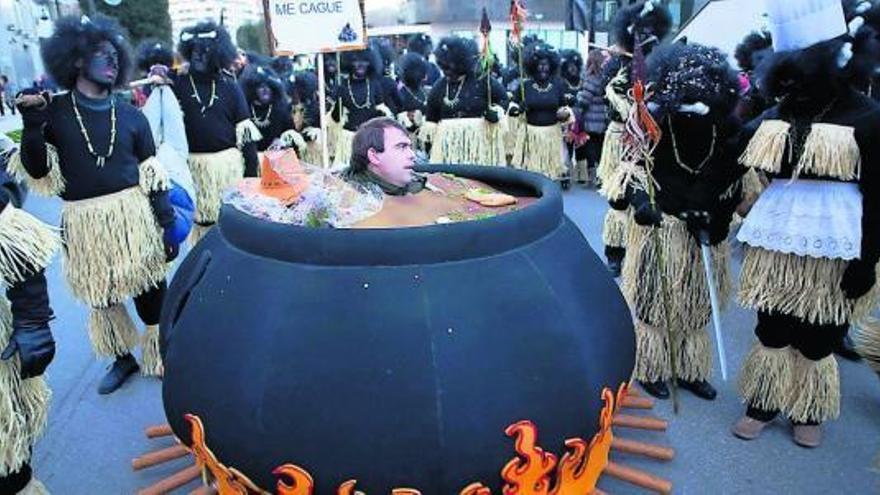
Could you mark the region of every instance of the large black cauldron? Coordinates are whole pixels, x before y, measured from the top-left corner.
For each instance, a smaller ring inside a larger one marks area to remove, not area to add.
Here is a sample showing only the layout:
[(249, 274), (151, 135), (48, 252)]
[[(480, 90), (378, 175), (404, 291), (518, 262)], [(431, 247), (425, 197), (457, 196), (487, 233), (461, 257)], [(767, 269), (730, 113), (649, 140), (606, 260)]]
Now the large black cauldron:
[(634, 357), (634, 337), (629, 313), (620, 292), (575, 225), (564, 215), (558, 186), (538, 175), (499, 168), (443, 166), (426, 168), (481, 180), (509, 193), (541, 197), (532, 206), (491, 219), (416, 228), (364, 230), (315, 229), (261, 222), (226, 205), (219, 223), (185, 259), (171, 286), (161, 321), (166, 369), (163, 385), (165, 412), (177, 436), (189, 442), (190, 428), (183, 415), (190, 412), (203, 419), (209, 447), (223, 464), (240, 470), (263, 489), (274, 489), (273, 468), (293, 462), (313, 475), (317, 494), (333, 493), (342, 482), (356, 477), (358, 489), (370, 494), (389, 493), (393, 487), (417, 487), (424, 494), (451, 494), (478, 480), (500, 494), (500, 469), (514, 456), (513, 441), (504, 434), (505, 427), (525, 418), (538, 426), (540, 446), (559, 455), (567, 437), (591, 438), (597, 429), (603, 387), (615, 388), (630, 378)]

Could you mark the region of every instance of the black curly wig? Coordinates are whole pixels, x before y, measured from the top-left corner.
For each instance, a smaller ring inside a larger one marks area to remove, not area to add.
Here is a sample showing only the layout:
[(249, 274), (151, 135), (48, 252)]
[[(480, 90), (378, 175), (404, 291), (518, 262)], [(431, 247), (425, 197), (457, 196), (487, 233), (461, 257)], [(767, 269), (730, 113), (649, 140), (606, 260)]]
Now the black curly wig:
[(414, 52), (410, 52), (403, 55), (398, 62), (398, 67), (400, 78), (406, 86), (413, 88), (418, 87), (426, 78), (428, 67), (428, 63), (422, 55)]
[(132, 59), (129, 45), (115, 20), (98, 14), (93, 20), (86, 17), (69, 16), (58, 19), (53, 35), (41, 45), (41, 55), (47, 71), (60, 87), (71, 90), (75, 85), (84, 63), (95, 53), (102, 42), (109, 41), (118, 52), (118, 74), (113, 86), (117, 88), (125, 85), (132, 69)]
[(569, 66), (575, 66), (577, 74), (582, 74), (584, 63), (582, 55), (577, 50), (569, 49), (560, 50), (560, 71), (563, 75), (567, 74), (567, 70)]
[[(211, 42), (215, 44), (212, 60), (214, 67), (217, 71), (230, 68), (239, 55), (227, 30), (213, 21), (207, 20), (181, 30), (178, 52), (183, 59), (189, 61), (196, 43), (202, 43)], [(212, 32), (216, 34), (212, 37), (204, 37)]]
[(846, 21), (848, 22), (849, 32), (853, 46), (853, 57), (846, 69), (847, 76), (858, 86), (875, 77), (880, 66), (880, 3), (874, 4), (865, 0), (845, 0), (843, 3)]
[(750, 72), (754, 70), (759, 62), (758, 58), (755, 54), (764, 54), (769, 55), (772, 51), (772, 38), (770, 33), (766, 31), (753, 31), (746, 36), (736, 47), (734, 51), (734, 56), (740, 69), (745, 72)]
[(145, 73), (149, 71), (151, 66), (158, 65), (163, 65), (170, 68), (174, 63), (174, 53), (171, 47), (165, 42), (155, 39), (147, 39), (138, 44), (136, 51), (136, 65), (138, 69)]
[(396, 53), (391, 43), (388, 39), (380, 38), (372, 38), (370, 43), (379, 55), (383, 65), (383, 72), (387, 75), (396, 57)]
[(367, 73), (367, 77), (373, 77), (382, 74), (383, 68), (383, 62), (381, 56), (376, 48), (372, 44), (368, 44), (367, 48), (363, 50), (351, 51), (343, 52), (341, 56), (341, 65), (338, 70), (345, 74), (350, 74), (352, 70), (354, 61), (367, 61), (371, 63)]
[(407, 48), (408, 52), (413, 52), (421, 55), (427, 58), (431, 53), (433, 49), (433, 41), (429, 34), (420, 33), (412, 36), (408, 41)]
[(815, 44), (806, 48), (775, 53), (757, 68), (757, 75), (760, 80), (759, 88), (766, 98), (773, 100), (793, 96), (794, 100), (823, 102), (837, 94), (844, 87), (851, 76), (845, 68), (839, 67), (838, 62), (841, 50), (848, 41), (845, 35)]
[[(658, 0), (645, 0), (628, 5), (620, 9), (615, 16), (612, 30), (616, 43), (625, 50), (631, 53), (634, 49), (636, 33), (655, 35), (660, 42), (667, 36), (672, 27), (672, 17), (669, 9)], [(650, 7), (645, 6), (650, 3)]]
[(290, 57), (286, 56), (277, 56), (272, 59), (269, 65), (272, 70), (278, 75), (282, 77), (289, 75), (293, 72), (293, 61)]
[(738, 100), (739, 84), (737, 75), (728, 62), (727, 56), (718, 49), (698, 44), (673, 43), (656, 48), (648, 59), (648, 79), (652, 85), (653, 94), (650, 101), (657, 105), (656, 116), (658, 120), (668, 115), (674, 114), (681, 105), (701, 102), (709, 107), (711, 116), (725, 120), (732, 112)]
[(537, 72), (538, 65), (541, 60), (548, 60), (550, 67), (550, 77), (557, 75), (560, 64), (560, 57), (558, 52), (555, 48), (548, 44), (543, 42), (539, 42), (527, 46), (524, 53), (524, 70), (529, 78), (534, 78)]
[(245, 96), (247, 102), (251, 103), (257, 100), (256, 92), (258, 87), (264, 83), (272, 90), (272, 102), (276, 103), (284, 99), (286, 94), (283, 83), (274, 71), (270, 68), (254, 64), (249, 64), (242, 72), (238, 82)]
[(293, 83), (287, 86), (288, 94), (293, 101), (299, 101), (303, 100), (310, 101), (314, 98), (318, 90), (318, 79), (316, 74), (311, 71), (298, 71), (293, 74), (294, 79)]
[(461, 74), (470, 75), (475, 72), (478, 58), (478, 50), (476, 42), (472, 39), (455, 36), (449, 36), (441, 39), (434, 52), (438, 66), (443, 70), (452, 67), (456, 73)]

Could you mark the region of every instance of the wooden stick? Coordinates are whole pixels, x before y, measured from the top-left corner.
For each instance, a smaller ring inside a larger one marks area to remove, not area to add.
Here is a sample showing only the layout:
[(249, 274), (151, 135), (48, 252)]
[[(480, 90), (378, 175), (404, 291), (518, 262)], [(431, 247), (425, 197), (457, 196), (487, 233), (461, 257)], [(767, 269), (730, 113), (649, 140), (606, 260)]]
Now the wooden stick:
[(608, 475), (652, 491), (665, 494), (672, 492), (672, 483), (668, 480), (653, 475), (647, 472), (609, 461), (604, 471)]
[(613, 426), (627, 427), (650, 430), (665, 431), (668, 427), (668, 422), (659, 418), (651, 417), (637, 416), (622, 414), (618, 414), (613, 417)]
[(611, 448), (618, 451), (636, 455), (640, 455), (659, 460), (668, 461), (674, 459), (674, 449), (653, 444), (631, 440), (620, 438), (615, 436), (612, 441)]
[(182, 445), (177, 445), (145, 454), (132, 460), (132, 469), (135, 471), (150, 467), (183, 457), (190, 453), (189, 449)]
[(604, 46), (594, 43), (588, 43), (588, 47), (591, 48), (597, 49), (611, 53), (628, 57), (633, 57), (633, 54), (624, 50), (611, 46)]
[(165, 424), (163, 425), (158, 425), (150, 426), (145, 429), (145, 434), (149, 439), (170, 436), (174, 434), (169, 424)]
[(655, 404), (652, 398), (631, 396), (627, 395), (622, 399), (621, 407), (627, 408), (638, 409), (652, 409)]
[(183, 486), (199, 477), (201, 472), (198, 466), (194, 465), (179, 472), (160, 481), (145, 489), (138, 492), (138, 495), (162, 495)]

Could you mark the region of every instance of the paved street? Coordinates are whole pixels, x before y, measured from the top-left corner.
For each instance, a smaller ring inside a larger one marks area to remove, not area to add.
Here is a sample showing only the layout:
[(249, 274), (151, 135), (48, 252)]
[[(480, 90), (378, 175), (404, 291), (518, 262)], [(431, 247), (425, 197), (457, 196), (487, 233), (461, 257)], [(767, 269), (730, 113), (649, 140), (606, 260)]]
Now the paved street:
[[(719, 398), (710, 404), (682, 391), (681, 412), (674, 416), (669, 402), (662, 403), (653, 413), (672, 421), (667, 433), (634, 434), (626, 431), (623, 436), (672, 445), (677, 453), (675, 460), (666, 464), (614, 454), (614, 460), (636, 466), (673, 480), (676, 494), (790, 493), (795, 494), (830, 493), (853, 494), (880, 493), (880, 476), (872, 466), (878, 466), (880, 447), (880, 381), (865, 365), (841, 362), (843, 399), (841, 418), (826, 427), (826, 442), (819, 450), (806, 450), (793, 445), (788, 426), (781, 421), (751, 444), (732, 438), (728, 427), (742, 412), (732, 380), (725, 383), (717, 376), (714, 381), (719, 389)], [(36, 472), (52, 492), (59, 494), (129, 494), (186, 465), (186, 461), (136, 474), (129, 469), (131, 458), (168, 443), (148, 440), (142, 435), (145, 426), (164, 422), (158, 380), (139, 377), (110, 397), (99, 396), (95, 388), (108, 363), (93, 359), (85, 332), (87, 309), (72, 299), (62, 276), (58, 260), (49, 269), (50, 296), (58, 319), (53, 326), (59, 349), (47, 376), (54, 393), (50, 416), (50, 427), (35, 451)], [(566, 210), (582, 230), (595, 250), (601, 251), (600, 234), (605, 203), (594, 191), (576, 188), (566, 194)], [(736, 373), (751, 343), (754, 315), (733, 305), (723, 318), (730, 371)], [(60, 201), (32, 198), (26, 208), (45, 220), (57, 225)], [(610, 494), (639, 493), (635, 488), (604, 478), (599, 486)]]

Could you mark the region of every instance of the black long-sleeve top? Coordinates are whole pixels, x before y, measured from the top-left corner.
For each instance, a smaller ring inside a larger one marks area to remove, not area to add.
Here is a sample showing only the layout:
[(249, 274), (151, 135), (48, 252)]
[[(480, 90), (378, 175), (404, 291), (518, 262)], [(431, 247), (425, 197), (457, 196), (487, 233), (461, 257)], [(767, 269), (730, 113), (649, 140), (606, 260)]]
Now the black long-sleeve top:
[[(859, 178), (852, 181), (858, 183), (862, 196), (862, 236), (861, 259), (873, 264), (880, 260), (880, 138), (880, 104), (851, 88), (844, 88), (818, 122), (850, 127), (854, 129), (854, 136), (859, 148), (861, 159), (861, 172)], [(801, 126), (801, 134), (808, 132), (814, 116), (818, 111), (802, 120), (795, 119), (793, 112), (777, 104), (746, 125), (740, 141), (740, 150), (743, 150), (760, 125), (763, 120), (784, 120), (794, 126)], [(802, 141), (795, 149), (792, 158), (785, 154), (779, 174), (768, 174), (770, 178), (788, 179), (792, 177), (793, 170), (799, 159), (803, 145)], [(844, 182), (840, 178), (801, 173), (798, 178)]]
[(401, 84), (399, 91), (399, 97), (401, 104), (400, 112), (413, 112), (417, 110), (426, 113), (427, 99), (428, 96), (424, 88), (413, 89)]
[[(655, 198), (661, 211), (672, 216), (677, 216), (686, 211), (692, 210), (708, 212), (710, 216), (709, 231), (711, 237), (716, 243), (726, 238), (730, 222), (736, 207), (741, 200), (741, 188), (737, 185), (743, 169), (738, 165), (738, 150), (739, 124), (732, 118), (715, 121), (710, 117), (676, 114), (671, 118), (661, 118), (660, 123), (663, 136), (654, 153), (654, 164), (652, 175), (656, 181)], [(674, 154), (677, 145), (678, 157)], [(702, 165), (711, 152), (711, 157)], [(713, 146), (713, 126), (715, 137)]]
[[(243, 93), (235, 79), (220, 73), (211, 75), (193, 74), (174, 75), (173, 80), (173, 89), (178, 99), (183, 115), (190, 153), (213, 153), (237, 147), (236, 124), (251, 118), (250, 110)], [(247, 143), (241, 148), (245, 161), (246, 176), (256, 176), (257, 166), (256, 143)], [(212, 88), (215, 95), (214, 103), (210, 104)], [(201, 103), (194, 97), (193, 84)], [(204, 105), (205, 111), (201, 112)]]
[(257, 142), (256, 147), (258, 151), (265, 151), (285, 131), (294, 128), (290, 105), (283, 101), (277, 101), (269, 105), (262, 106), (252, 105), (251, 110), (252, 115), (251, 119), (260, 131), (262, 138)]
[(395, 115), (402, 111), (402, 104), (399, 95), (397, 82), (391, 77), (385, 75), (380, 79), (383, 89), (383, 98), (387, 107), (391, 110), (391, 112)]
[[(500, 106), (506, 109), (509, 102), (506, 92), (500, 82), (491, 77), (488, 84), (486, 78), (469, 75), (461, 83), (450, 81), (445, 77), (441, 78), (431, 89), (427, 100), (426, 119), (431, 122), (438, 122), (443, 119), (462, 118), (482, 118), (490, 106), (489, 102), (491, 93), (491, 104)], [(444, 101), (448, 99), (450, 104)]]
[(355, 132), (361, 124), (373, 118), (386, 115), (375, 108), (380, 105), (385, 104), (384, 89), (380, 80), (375, 78), (358, 79), (348, 78), (340, 84), (337, 90), (337, 103), (333, 113), (333, 119), (339, 121), (341, 117), (340, 112), (344, 107), (347, 112), (347, 118), (343, 127), (347, 130)]
[[(539, 86), (534, 80), (528, 78), (525, 82), (522, 92), (518, 91), (514, 93), (514, 102), (521, 107), (521, 110), (525, 111), (527, 123), (534, 126), (547, 126), (559, 124), (556, 113), (562, 107), (568, 105), (570, 100), (562, 80), (556, 79), (551, 80), (543, 86)], [(523, 104), (522, 97), (523, 92), (526, 96)]]
[[(155, 155), (155, 147), (148, 121), (140, 111), (121, 99), (115, 99), (116, 115), (116, 138), (112, 155), (107, 158), (103, 166), (98, 167), (96, 157), (90, 154), (75, 115), (71, 93), (52, 99), (47, 109), (49, 121), (42, 127), (24, 127), (21, 148), (22, 163), (30, 176), (38, 179), (46, 176), (49, 172), (46, 157), (46, 143), (54, 145), (58, 151), (60, 171), (66, 183), (60, 197), (65, 200), (72, 201), (97, 197), (139, 186), (139, 163)], [(106, 154), (109, 149), (111, 130), (111, 97), (93, 99), (77, 92), (76, 99), (82, 120), (95, 151), (100, 154)], [(153, 192), (150, 200), (157, 219), (163, 227), (173, 221), (174, 215), (166, 191)]]

